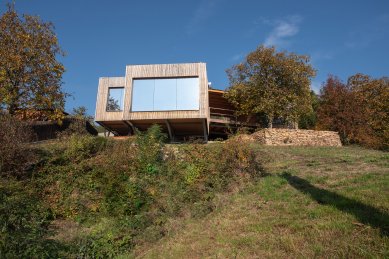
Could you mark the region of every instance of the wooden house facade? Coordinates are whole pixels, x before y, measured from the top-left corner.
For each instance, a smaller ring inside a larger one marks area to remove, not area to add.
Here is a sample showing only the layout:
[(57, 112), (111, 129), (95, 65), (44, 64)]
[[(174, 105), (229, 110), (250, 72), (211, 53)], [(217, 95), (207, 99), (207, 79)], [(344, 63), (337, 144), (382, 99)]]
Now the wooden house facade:
[(235, 127), (239, 125), (239, 118), (236, 118), (233, 108), (223, 96), (223, 91), (209, 89), (206, 67), (206, 63), (184, 63), (178, 64), (127, 65), (125, 77), (103, 77), (99, 79), (96, 107), (95, 121), (116, 135), (130, 135), (135, 133), (135, 129), (144, 130), (154, 124), (158, 124), (168, 133), (170, 140), (178, 140), (193, 137), (201, 137), (207, 141), (209, 136), (226, 135), (226, 128)]

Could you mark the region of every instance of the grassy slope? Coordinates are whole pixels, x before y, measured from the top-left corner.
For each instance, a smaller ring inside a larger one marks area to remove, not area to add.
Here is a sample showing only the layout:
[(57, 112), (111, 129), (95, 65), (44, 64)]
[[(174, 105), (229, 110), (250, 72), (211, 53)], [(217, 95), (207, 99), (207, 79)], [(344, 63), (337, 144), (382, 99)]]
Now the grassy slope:
[(257, 151), (267, 156), (266, 169), (269, 175), (244, 191), (221, 199), (217, 210), (200, 220), (188, 219), (183, 222), (171, 222), (172, 231), (159, 242), (138, 247), (132, 255), (148, 258), (157, 258), (244, 257), (389, 257), (389, 154), (355, 147), (332, 148), (304, 147), (266, 147), (256, 146)]

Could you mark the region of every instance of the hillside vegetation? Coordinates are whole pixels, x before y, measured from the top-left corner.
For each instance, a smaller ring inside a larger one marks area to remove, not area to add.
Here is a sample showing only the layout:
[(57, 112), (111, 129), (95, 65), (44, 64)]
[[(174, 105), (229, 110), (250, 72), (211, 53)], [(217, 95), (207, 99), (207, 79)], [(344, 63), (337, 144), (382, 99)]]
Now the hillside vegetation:
[(40, 145), (34, 144), (20, 152), (31, 154), (28, 164), (16, 168), (25, 168), (23, 172), (12, 172), (8, 166), (4, 169), (0, 184), (0, 222), (1, 226), (0, 247), (0, 258), (14, 258), (38, 257), (103, 258), (110, 257), (131, 251), (136, 246), (156, 241), (167, 234), (169, 222), (177, 218), (201, 218), (216, 209), (218, 194), (239, 189), (261, 176), (260, 162), (254, 151), (248, 146), (232, 140), (224, 144), (205, 145), (201, 144), (171, 145), (164, 145), (165, 137), (158, 126), (153, 126), (145, 133), (139, 133), (137, 137), (122, 141), (109, 140), (97, 137), (73, 135), (64, 139)]
[(17, 167), (18, 173), (3, 170), (0, 182), (0, 258), (52, 257), (73, 258), (141, 257), (150, 258), (251, 257), (389, 257), (389, 153), (354, 147), (331, 148), (319, 147), (267, 147), (233, 138), (223, 143), (168, 145), (164, 143), (165, 137), (157, 126), (131, 139), (116, 141), (103, 138), (76, 135), (44, 144), (33, 144), (22, 151), (29, 155), (28, 163)]

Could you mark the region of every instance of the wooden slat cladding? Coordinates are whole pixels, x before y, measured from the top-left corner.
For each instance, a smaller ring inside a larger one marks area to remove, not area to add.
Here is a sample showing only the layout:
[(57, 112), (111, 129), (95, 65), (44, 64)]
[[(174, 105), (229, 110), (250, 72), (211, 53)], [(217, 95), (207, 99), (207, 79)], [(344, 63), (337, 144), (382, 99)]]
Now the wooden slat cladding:
[(124, 119), (128, 120), (151, 119), (197, 118), (209, 118), (208, 99), (208, 82), (206, 72), (206, 63), (186, 63), (184, 64), (166, 64), (144, 65), (132, 65), (126, 67), (126, 88), (129, 91), (126, 91), (125, 104), (125, 110), (130, 111), (132, 98), (131, 97), (133, 79), (146, 78), (193, 77), (191, 76), (199, 77), (200, 99), (199, 111), (165, 111), (143, 112), (132, 112), (126, 113)]
[(222, 113), (229, 115), (234, 114), (235, 109), (232, 104), (229, 103), (226, 98), (223, 97), (223, 91), (217, 90), (211, 90), (210, 88), (209, 93), (209, 104), (211, 111), (211, 112)]
[[(134, 120), (155, 119), (169, 119), (192, 118), (200, 118), (209, 120), (208, 89), (208, 82), (205, 63), (185, 63), (181, 64), (163, 64), (141, 65), (130, 65), (126, 67), (126, 77), (100, 78), (96, 106), (96, 121), (103, 121), (126, 120), (130, 121)], [(168, 78), (171, 77), (199, 77), (199, 94), (200, 102), (198, 111), (164, 111), (142, 112), (131, 112), (132, 88), (133, 79), (142, 78)], [(124, 97), (124, 107), (123, 111), (117, 112), (106, 112), (106, 104), (109, 87), (117, 87), (119, 86), (125, 86)]]
[(109, 87), (125, 87), (125, 77), (103, 77), (99, 79), (99, 83), (97, 96), (96, 105), (95, 120), (98, 121), (107, 121), (122, 120), (124, 111), (107, 112), (106, 109), (107, 102), (108, 96), (108, 91)]

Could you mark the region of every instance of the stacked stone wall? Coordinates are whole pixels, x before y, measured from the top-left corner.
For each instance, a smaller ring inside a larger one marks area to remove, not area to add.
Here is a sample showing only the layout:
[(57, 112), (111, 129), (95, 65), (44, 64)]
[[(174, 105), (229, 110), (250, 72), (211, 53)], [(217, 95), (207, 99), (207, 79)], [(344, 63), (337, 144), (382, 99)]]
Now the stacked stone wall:
[(288, 129), (279, 129), (274, 128), (272, 129), (263, 129), (254, 133), (250, 136), (254, 141), (259, 142), (266, 145), (281, 146), (288, 146), (286, 145), (295, 146), (342, 146), (338, 132), (330, 131), (302, 130)]

